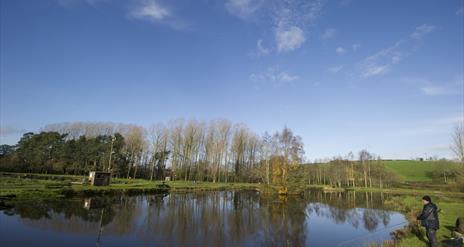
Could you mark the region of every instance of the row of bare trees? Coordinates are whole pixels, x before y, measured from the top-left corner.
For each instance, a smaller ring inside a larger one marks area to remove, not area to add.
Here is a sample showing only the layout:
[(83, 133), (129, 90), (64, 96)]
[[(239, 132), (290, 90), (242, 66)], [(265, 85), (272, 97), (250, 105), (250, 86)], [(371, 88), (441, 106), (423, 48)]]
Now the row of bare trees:
[(361, 150), (356, 158), (351, 152), (343, 157), (339, 156), (327, 161), (317, 161), (313, 164), (309, 164), (304, 166), (305, 179), (307, 184), (329, 185), (335, 187), (381, 187), (379, 188), (389, 187), (399, 181), (396, 173), (387, 170), (381, 158), (365, 150)]
[[(147, 128), (130, 124), (76, 122), (46, 125), (40, 134), (27, 133), (16, 147), (6, 147), (1, 156), (2, 167), (14, 163), (14, 155), (3, 155), (7, 153), (16, 153), (20, 163), (32, 163), (28, 165), (36, 172), (57, 172), (75, 174), (86, 174), (89, 169), (110, 170), (115, 176), (131, 178), (162, 179), (169, 175), (172, 180), (224, 182), (237, 182), (241, 181), (283, 185), (285, 189), (290, 180), (294, 184), (324, 184), (339, 187), (382, 187), (392, 185), (396, 179), (395, 174), (386, 170), (380, 157), (361, 149), (356, 158), (352, 152), (344, 157), (336, 157), (331, 160), (312, 164), (300, 165), (304, 162), (303, 140), (286, 127), (271, 135), (266, 132), (262, 135), (258, 135), (243, 124), (234, 124), (227, 120), (215, 120), (207, 122), (192, 120), (176, 120), (163, 123), (156, 123)], [(460, 161), (464, 160), (464, 126), (458, 125), (453, 134), (453, 150)], [(43, 155), (44, 150), (55, 155)], [(15, 166), (15, 171), (23, 168)], [(52, 144), (59, 148), (50, 148)]]
[(106, 123), (88, 123), (82, 122), (53, 124), (45, 126), (42, 131), (53, 131), (62, 134), (67, 134), (66, 138), (75, 139), (81, 136), (113, 135), (119, 132), (124, 138), (124, 150), (127, 165), (125, 177), (142, 177), (152, 179), (162, 179), (167, 175), (176, 180), (185, 180), (221, 182), (240, 181), (269, 183), (278, 181), (282, 183), (288, 180), (288, 173), (291, 166), (299, 165), (303, 160), (304, 151), (301, 137), (297, 136), (287, 127), (271, 136), (267, 133), (260, 135), (256, 134), (243, 124), (234, 124), (227, 120), (220, 119), (207, 122), (192, 120), (176, 120), (165, 123), (156, 123), (147, 128), (135, 125)]

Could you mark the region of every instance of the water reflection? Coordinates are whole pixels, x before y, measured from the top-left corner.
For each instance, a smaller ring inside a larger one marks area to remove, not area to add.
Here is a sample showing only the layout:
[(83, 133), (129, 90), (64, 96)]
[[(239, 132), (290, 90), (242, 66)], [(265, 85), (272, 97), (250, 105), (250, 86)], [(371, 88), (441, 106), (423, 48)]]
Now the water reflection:
[[(348, 240), (357, 238), (361, 236), (361, 240), (347, 242), (342, 246), (355, 246), (375, 240), (380, 241), (389, 238), (389, 231), (381, 231), (405, 220), (401, 214), (386, 210), (383, 203), (390, 196), (378, 193), (322, 193), (318, 191), (310, 191), (299, 197), (282, 198), (261, 196), (258, 192), (241, 191), (239, 192), (220, 192), (186, 193), (130, 197), (126, 196), (55, 201), (43, 203), (22, 203), (0, 215), (0, 240), (10, 246), (14, 245), (29, 246), (48, 246), (55, 245), (60, 241), (67, 241), (67, 246), (97, 245), (104, 246), (241, 246), (335, 246)], [(362, 236), (369, 234), (373, 235), (367, 239)]]

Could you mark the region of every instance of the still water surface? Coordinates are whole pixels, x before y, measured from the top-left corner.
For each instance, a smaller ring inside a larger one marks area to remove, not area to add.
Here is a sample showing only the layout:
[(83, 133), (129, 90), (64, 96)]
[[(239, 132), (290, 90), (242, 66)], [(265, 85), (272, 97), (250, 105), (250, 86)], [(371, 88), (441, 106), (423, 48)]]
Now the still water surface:
[(384, 203), (392, 196), (378, 193), (356, 193), (352, 192), (336, 193), (308, 192), (303, 196), (285, 198), (260, 196), (259, 192), (245, 191), (226, 192), (174, 193), (165, 195), (127, 196), (65, 200), (43, 203), (31, 202), (18, 205), (12, 209), (0, 212), (0, 246), (173, 246), (355, 246), (364, 246), (373, 241), (380, 242), (390, 238), (390, 232), (403, 226), (397, 225), (406, 221), (404, 216), (398, 212), (387, 210)]

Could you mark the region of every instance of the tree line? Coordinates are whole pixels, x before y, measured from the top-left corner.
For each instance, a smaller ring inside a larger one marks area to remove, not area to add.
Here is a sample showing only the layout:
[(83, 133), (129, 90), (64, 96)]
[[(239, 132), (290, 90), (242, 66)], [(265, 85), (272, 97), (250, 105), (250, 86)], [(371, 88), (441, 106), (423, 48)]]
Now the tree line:
[[(75, 122), (52, 124), (46, 126), (37, 133), (25, 133), (16, 146), (0, 145), (0, 170), (4, 171), (85, 175), (94, 170), (111, 172), (113, 176), (123, 178), (164, 179), (167, 175), (173, 180), (223, 182), (255, 182), (282, 186), (285, 190), (289, 186), (316, 185), (327, 185), (335, 187), (389, 187), (398, 182), (397, 174), (386, 169), (380, 157), (362, 149), (356, 156), (352, 153), (326, 161), (304, 164), (304, 145), (301, 137), (294, 134), (290, 128), (285, 127), (271, 135), (266, 132), (260, 136), (243, 124), (234, 124), (227, 120), (215, 120), (210, 122), (176, 120), (165, 123), (157, 123), (147, 128), (129, 124)], [(432, 175), (447, 182), (461, 176), (453, 171), (460, 170), (459, 166), (451, 172), (448, 165), (434, 171)], [(454, 150), (460, 160), (463, 147), (464, 127), (460, 126), (453, 132)]]
[(288, 179), (289, 166), (302, 164), (304, 154), (302, 139), (286, 127), (272, 135), (267, 134), (258, 135), (243, 124), (233, 124), (227, 120), (216, 120), (208, 122), (175, 120), (167, 123), (158, 123), (146, 128), (137, 125), (104, 123), (86, 123), (82, 122), (53, 124), (45, 126), (39, 133), (26, 133), (15, 146), (2, 145), (0, 151), (0, 169), (4, 171), (71, 174), (82, 175), (94, 170), (111, 171), (114, 177), (160, 179), (169, 176), (174, 180), (224, 182), (256, 182), (269, 183), (273, 181), (282, 184)]
[(383, 160), (378, 156), (366, 150), (361, 150), (357, 156), (351, 152), (344, 156), (338, 156), (328, 161), (320, 162), (310, 165), (304, 166), (304, 174), (306, 174), (306, 180), (308, 184), (327, 185), (334, 187), (362, 187), (369, 188), (376, 187), (381, 188), (390, 187), (399, 182), (398, 175), (394, 172), (390, 171), (386, 168)]

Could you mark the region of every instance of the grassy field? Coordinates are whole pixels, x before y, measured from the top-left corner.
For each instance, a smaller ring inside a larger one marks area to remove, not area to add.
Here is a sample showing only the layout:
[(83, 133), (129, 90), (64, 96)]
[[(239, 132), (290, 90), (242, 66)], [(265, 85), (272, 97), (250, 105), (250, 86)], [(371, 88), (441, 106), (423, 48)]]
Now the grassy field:
[(437, 163), (432, 161), (426, 161), (402, 160), (396, 161), (384, 161), (385, 167), (389, 170), (394, 172), (398, 174), (401, 179), (408, 182), (429, 182), (433, 180), (429, 175), (437, 165)]
[[(464, 216), (464, 198), (460, 197), (449, 197), (443, 196), (439, 197), (437, 196), (433, 198), (439, 209), (440, 228), (437, 233), (437, 237), (440, 242), (446, 241), (450, 239), (452, 229), (454, 228), (457, 217)], [(398, 210), (402, 211), (409, 219), (411, 223), (420, 224), (415, 219), (416, 215), (422, 210), (422, 206), (420, 202), (421, 196), (397, 196), (391, 203), (397, 205)], [(403, 247), (425, 246), (425, 229), (419, 226), (418, 236), (411, 233), (397, 245)]]
[[(0, 174), (0, 196), (9, 195), (15, 195), (20, 198), (28, 198), (35, 194), (39, 197), (44, 196), (60, 196), (69, 192), (73, 191), (79, 194), (106, 193), (114, 193), (121, 190), (122, 193), (139, 191), (144, 192), (157, 188), (162, 184), (158, 181), (150, 181), (142, 179), (112, 179), (112, 184), (109, 186), (96, 187), (87, 185), (69, 184), (73, 181), (77, 182), (85, 180), (85, 176), (58, 175), (34, 174), (23, 174), (19, 173), (13, 174), (4, 173), (5, 177)], [(401, 186), (401, 188), (390, 188), (386, 189), (370, 188), (355, 188), (360, 191), (370, 190), (404, 194), (434, 194), (451, 196), (457, 194), (447, 191), (446, 185), (440, 184), (432, 184), (432, 179), (429, 175), (439, 163), (432, 161), (413, 161), (403, 160), (395, 161), (387, 160), (384, 161), (386, 168), (398, 174), (402, 182), (409, 182), (413, 184)], [(179, 181), (167, 182), (171, 190), (215, 190), (238, 189), (255, 189), (261, 186), (257, 184), (235, 183), (199, 183)], [(424, 187), (416, 186), (423, 183)]]
[[(253, 189), (257, 188), (258, 184), (238, 183), (207, 183), (184, 181), (173, 181), (164, 183), (160, 181), (152, 181), (141, 179), (112, 179), (110, 186), (95, 186), (71, 183), (81, 181), (86, 177), (80, 176), (66, 176), (54, 175), (34, 174), (40, 178), (31, 177), (25, 174), (5, 174), (0, 177), (0, 199), (13, 196), (15, 200), (34, 200), (49, 199), (75, 195), (80, 196), (119, 194), (154, 193), (165, 190), (176, 191), (197, 191), (220, 190)], [(48, 179), (43, 178), (48, 176)]]

